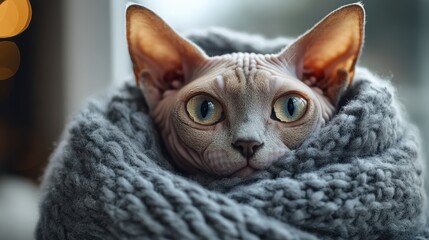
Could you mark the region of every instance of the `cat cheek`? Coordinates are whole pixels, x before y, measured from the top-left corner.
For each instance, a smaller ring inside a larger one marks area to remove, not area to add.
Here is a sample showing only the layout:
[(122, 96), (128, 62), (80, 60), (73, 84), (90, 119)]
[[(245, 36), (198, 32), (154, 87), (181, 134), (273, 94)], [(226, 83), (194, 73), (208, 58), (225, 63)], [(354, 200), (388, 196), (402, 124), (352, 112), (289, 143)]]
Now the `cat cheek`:
[(269, 155), (271, 159), (272, 163), (277, 162), (280, 158), (284, 156), (290, 152), (290, 149), (285, 148), (285, 149), (272, 150)]

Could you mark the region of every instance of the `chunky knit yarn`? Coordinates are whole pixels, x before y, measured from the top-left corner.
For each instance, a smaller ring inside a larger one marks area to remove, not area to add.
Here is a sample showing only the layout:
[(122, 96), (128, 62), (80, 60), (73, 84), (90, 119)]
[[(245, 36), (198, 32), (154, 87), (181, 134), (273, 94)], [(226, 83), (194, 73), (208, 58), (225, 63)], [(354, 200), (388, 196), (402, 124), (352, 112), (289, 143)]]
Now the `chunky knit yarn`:
[[(428, 239), (429, 233), (425, 230), (425, 194), (423, 186), (422, 161), (419, 151), (419, 141), (417, 131), (407, 120), (395, 99), (395, 92), (389, 82), (380, 79), (364, 69), (357, 69), (354, 83), (342, 100), (338, 111), (330, 122), (305, 140), (303, 144), (281, 159), (270, 168), (243, 179), (239, 178), (212, 179), (204, 175), (186, 176), (174, 169), (170, 164), (141, 93), (131, 82), (107, 96), (89, 102), (68, 126), (61, 141), (52, 156), (42, 184), (43, 195), (40, 205), (40, 218), (36, 233), (37, 239), (397, 239)], [(266, 40), (260, 37), (221, 30), (212, 30), (191, 34), (190, 38), (212, 55), (238, 51), (266, 53), (278, 51), (290, 42), (286, 39)]]

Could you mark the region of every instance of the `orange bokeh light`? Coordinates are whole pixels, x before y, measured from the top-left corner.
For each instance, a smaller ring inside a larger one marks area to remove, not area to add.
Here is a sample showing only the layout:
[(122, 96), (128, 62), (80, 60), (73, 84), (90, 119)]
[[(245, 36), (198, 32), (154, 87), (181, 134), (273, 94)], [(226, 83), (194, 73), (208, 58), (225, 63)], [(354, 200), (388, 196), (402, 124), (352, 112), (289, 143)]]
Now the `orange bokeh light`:
[(20, 64), (20, 54), (18, 46), (13, 42), (9, 41), (1, 41), (0, 44), (0, 80), (4, 80), (8, 79), (14, 75), (18, 69)]
[(32, 11), (31, 6), (29, 0), (5, 0), (0, 2), (0, 38), (7, 38), (15, 36), (19, 34), (25, 30), (28, 26), (31, 20), (32, 15)]

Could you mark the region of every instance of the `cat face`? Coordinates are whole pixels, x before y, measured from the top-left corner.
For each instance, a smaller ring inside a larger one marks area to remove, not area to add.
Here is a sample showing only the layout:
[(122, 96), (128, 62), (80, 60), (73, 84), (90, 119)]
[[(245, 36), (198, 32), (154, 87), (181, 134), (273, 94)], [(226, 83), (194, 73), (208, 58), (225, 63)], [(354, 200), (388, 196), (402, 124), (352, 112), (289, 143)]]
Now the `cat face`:
[(333, 112), (333, 106), (324, 96), (290, 74), (286, 68), (279, 68), (276, 64), (275, 58), (252, 54), (234, 54), (211, 59), (203, 64), (194, 76), (194, 80), (184, 86), (170, 92), (163, 98), (154, 113), (167, 145), (178, 161), (177, 165), (190, 164), (186, 169), (201, 170), (218, 175), (224, 175), (249, 173), (258, 169), (265, 169), (291, 149), (299, 145), (311, 131), (325, 122)]
[(303, 142), (309, 134), (329, 120), (341, 95), (350, 84), (354, 73), (354, 67), (362, 45), (364, 12), (360, 4), (353, 4), (334, 11), (311, 30), (302, 36), (293, 44), (277, 54), (263, 55), (252, 53), (236, 53), (214, 57), (207, 57), (204, 52), (169, 28), (161, 19), (148, 9), (134, 5), (127, 9), (127, 36), (137, 82), (141, 87), (150, 109), (151, 114), (161, 133), (165, 144), (177, 167), (188, 172), (204, 172), (219, 176), (241, 176), (266, 168)]

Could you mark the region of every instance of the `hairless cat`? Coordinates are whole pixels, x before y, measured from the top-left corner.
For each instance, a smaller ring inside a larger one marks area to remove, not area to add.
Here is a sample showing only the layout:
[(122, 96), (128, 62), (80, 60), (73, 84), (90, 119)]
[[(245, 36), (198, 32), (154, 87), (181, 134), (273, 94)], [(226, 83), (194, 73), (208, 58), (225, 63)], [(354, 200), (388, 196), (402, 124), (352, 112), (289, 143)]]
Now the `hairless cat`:
[(127, 11), (127, 38), (136, 81), (141, 88), (149, 107), (151, 115), (176, 166), (186, 172), (204, 172), (219, 177), (244, 176), (259, 170), (268, 168), (274, 162), (304, 141), (306, 137), (329, 120), (335, 112), (340, 98), (350, 85), (354, 75), (354, 68), (362, 47), (364, 34), (364, 11), (362, 6), (358, 3), (342, 7), (332, 12), (294, 42), (277, 54), (263, 55), (255, 53), (233, 53), (220, 56), (209, 57), (197, 46), (171, 29), (161, 18), (147, 8), (135, 5), (130, 6)]

